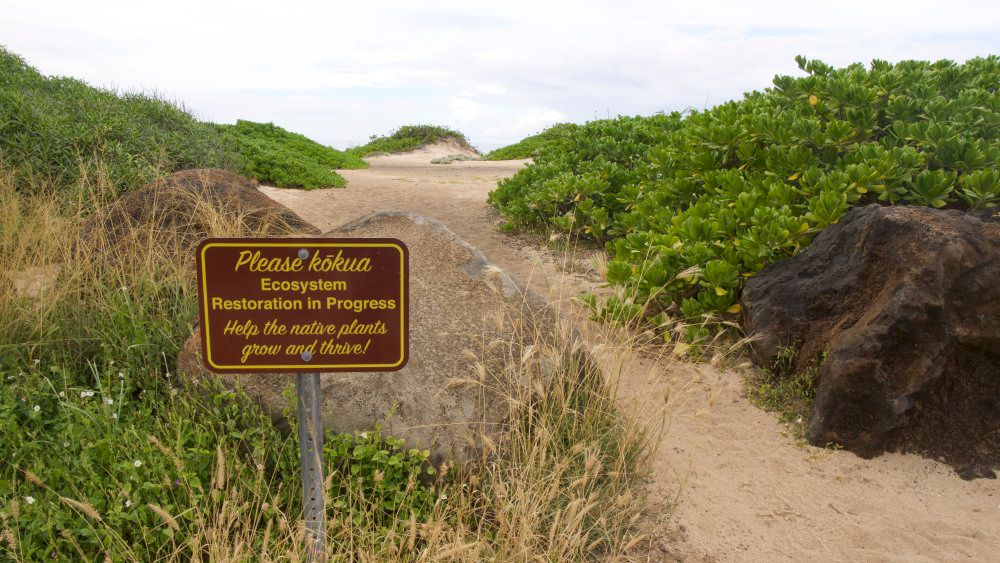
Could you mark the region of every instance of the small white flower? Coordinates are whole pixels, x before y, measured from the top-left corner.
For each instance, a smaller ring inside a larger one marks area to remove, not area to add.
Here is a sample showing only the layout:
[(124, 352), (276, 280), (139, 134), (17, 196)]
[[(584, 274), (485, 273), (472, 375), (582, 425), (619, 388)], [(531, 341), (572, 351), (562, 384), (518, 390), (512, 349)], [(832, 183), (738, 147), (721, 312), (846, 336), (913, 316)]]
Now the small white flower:
[(8, 380), (6, 381), (10, 381), (14, 379), (14, 376), (10, 375), (8, 375), (6, 379)]
[(65, 396), (65, 391), (60, 391), (58, 395), (60, 398), (64, 398)]
[(39, 405), (34, 405), (33, 409), (35, 413), (36, 412), (40, 412), (41, 408)]
[(25, 500), (29, 505), (34, 503), (35, 501), (34, 497), (30, 496), (26, 496), (25, 499)]
[(63, 444), (64, 448), (68, 448), (70, 446), (69, 442), (64, 442)]
[(133, 463), (136, 468), (140, 467), (142, 464), (143, 463), (139, 460), (135, 460)]
[(125, 507), (128, 508), (132, 506), (132, 501), (129, 499), (127, 499), (125, 503)]
[(109, 398), (109, 399), (106, 400), (106, 402), (108, 405), (112, 405), (114, 404), (114, 400)]
[(362, 432), (358, 435), (363, 439), (367, 438), (367, 432)]
[(93, 397), (95, 393), (96, 392), (92, 391), (86, 390), (88, 391), (83, 391), (79, 394), (81, 398), (86, 398)]
[(442, 494), (440, 498), (442, 499), (440, 500), (447, 500), (448, 498), (449, 497), (445, 494)]
[(121, 286), (119, 289), (123, 292), (127, 292), (127, 287), (125, 286)]
[(40, 362), (40, 359), (36, 359), (33, 361), (33, 365), (38, 366)]
[(113, 360), (109, 360), (109, 366), (113, 366), (115, 363), (116, 362), (112, 359)]
[(802, 424), (803, 422), (803, 418), (800, 416), (799, 416), (796, 421), (798, 424)]
[(113, 413), (111, 416), (111, 418), (117, 420), (118, 418), (118, 413)]
[(121, 371), (119, 371), (118, 374), (119, 379), (123, 379), (124, 377), (124, 373)]

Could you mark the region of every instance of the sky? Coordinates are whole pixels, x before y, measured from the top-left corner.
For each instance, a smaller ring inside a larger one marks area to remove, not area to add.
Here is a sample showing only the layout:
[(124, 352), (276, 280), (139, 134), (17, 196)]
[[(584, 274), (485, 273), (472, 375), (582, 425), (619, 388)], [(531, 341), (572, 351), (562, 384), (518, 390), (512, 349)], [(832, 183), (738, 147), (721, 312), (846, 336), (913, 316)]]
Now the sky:
[(339, 2), (171, 0), (167, 2), (0, 0), (0, 42), (45, 74), (74, 76), (97, 86), (152, 92), (180, 102), (201, 119), (223, 123), (243, 119), (272, 122), (337, 148), (365, 143), (372, 134), (387, 134), (402, 124), (431, 123), (459, 129), (483, 151), (509, 144), (559, 122), (707, 108), (769, 86), (775, 74), (799, 74), (794, 57), (799, 54), (839, 66), (872, 60), (963, 59), (1000, 53), (1000, 1), (843, 1), (838, 2), (745, 0), (741, 2), (595, 1), (413, 2)]

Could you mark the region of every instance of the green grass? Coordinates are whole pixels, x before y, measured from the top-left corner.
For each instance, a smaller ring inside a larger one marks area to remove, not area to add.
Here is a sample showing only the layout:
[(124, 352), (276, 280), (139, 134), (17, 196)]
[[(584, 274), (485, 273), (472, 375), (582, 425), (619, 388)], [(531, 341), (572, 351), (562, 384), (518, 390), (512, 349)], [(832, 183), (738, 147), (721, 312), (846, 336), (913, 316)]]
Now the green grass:
[(345, 179), (334, 171), (338, 169), (359, 169), (368, 166), (358, 156), (321, 145), (300, 134), (289, 132), (271, 123), (258, 123), (240, 120), (234, 125), (220, 125), (227, 138), (232, 140), (243, 159), (241, 174), (265, 183), (272, 183), (279, 187), (298, 187), (308, 189), (324, 187), (341, 187), (346, 184)]
[(779, 352), (774, 365), (769, 369), (753, 370), (744, 380), (747, 396), (754, 405), (767, 411), (776, 413), (780, 421), (790, 426), (796, 439), (804, 442), (812, 413), (820, 371), (826, 358), (826, 351), (817, 362), (798, 372), (792, 369), (795, 360), (796, 350), (789, 348), (782, 348)]
[[(137, 93), (122, 93), (90, 86), (73, 78), (44, 76), (18, 56), (0, 46), (0, 155), (6, 165), (18, 169), (17, 183), (22, 189), (39, 185), (62, 186), (72, 184), (84, 174), (102, 174), (109, 178), (118, 194), (144, 184), (163, 171), (200, 167), (215, 167), (238, 170), (241, 157), (215, 126), (197, 120), (181, 106), (155, 97)], [(89, 163), (101, 162), (104, 168), (98, 169)]]
[(594, 121), (565, 131), (556, 142), (541, 147), (532, 165), (500, 183), (488, 200), (507, 220), (509, 228), (562, 231), (605, 244), (611, 259), (607, 265), (607, 281), (624, 289), (619, 297), (590, 301), (598, 318), (644, 318), (667, 338), (679, 332), (688, 343), (705, 342), (738, 319), (740, 293), (745, 280), (768, 265), (799, 253), (824, 228), (841, 220), (851, 207), (874, 203), (920, 205), (968, 210), (1000, 204), (1000, 94), (1000, 57), (992, 56), (957, 64), (951, 61), (855, 64), (838, 70), (819, 61), (797, 58), (802, 76), (776, 76), (771, 87), (703, 112)]
[(334, 169), (365, 167), (360, 157), (336, 150), (270, 124), (241, 121), (234, 125), (220, 125), (199, 121), (181, 105), (149, 95), (96, 88), (73, 78), (44, 76), (18, 56), (0, 46), (0, 160), (17, 172), (16, 184), (22, 190), (40, 186), (65, 187), (90, 177), (103, 176), (117, 196), (170, 172), (193, 168), (222, 168), (280, 186), (312, 188), (344, 185), (345, 181)]
[(427, 125), (405, 125), (386, 136), (373, 135), (369, 143), (348, 149), (347, 153), (361, 157), (379, 154), (392, 154), (408, 152), (436, 142), (447, 140), (453, 140), (463, 147), (474, 150), (462, 133), (441, 126)]
[(537, 134), (527, 137), (516, 143), (496, 149), (485, 155), (485, 160), (509, 160), (531, 158), (538, 156), (542, 150), (552, 144), (557, 143), (569, 133), (579, 126), (571, 123), (560, 123), (552, 126)]
[(481, 157), (471, 156), (463, 154), (454, 154), (430, 160), (432, 164), (450, 164), (454, 162), (473, 161), (479, 161), (484, 159)]

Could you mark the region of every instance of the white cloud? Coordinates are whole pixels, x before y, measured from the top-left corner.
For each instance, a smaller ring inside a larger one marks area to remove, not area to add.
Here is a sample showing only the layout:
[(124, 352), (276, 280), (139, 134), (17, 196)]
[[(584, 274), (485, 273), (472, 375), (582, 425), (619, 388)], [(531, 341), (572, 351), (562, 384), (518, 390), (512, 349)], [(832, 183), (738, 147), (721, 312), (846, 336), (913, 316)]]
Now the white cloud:
[(740, 2), (682, 3), (646, 1), (547, 3), (516, 0), (461, 8), (450, 2), (281, 3), (250, 0), (238, 3), (179, 0), (164, 5), (129, 2), (0, 2), (0, 41), (45, 73), (75, 76), (95, 84), (156, 91), (183, 101), (203, 118), (226, 122), (241, 118), (272, 121), (338, 147), (363, 141), (373, 133), (385, 133), (404, 123), (440, 123), (459, 128), (482, 147), (511, 142), (555, 122), (706, 107), (740, 96), (746, 90), (766, 88), (774, 75), (796, 73), (793, 57), (799, 53), (837, 65), (881, 59), (961, 59), (1000, 52), (1000, 7), (986, 2), (857, 2)]

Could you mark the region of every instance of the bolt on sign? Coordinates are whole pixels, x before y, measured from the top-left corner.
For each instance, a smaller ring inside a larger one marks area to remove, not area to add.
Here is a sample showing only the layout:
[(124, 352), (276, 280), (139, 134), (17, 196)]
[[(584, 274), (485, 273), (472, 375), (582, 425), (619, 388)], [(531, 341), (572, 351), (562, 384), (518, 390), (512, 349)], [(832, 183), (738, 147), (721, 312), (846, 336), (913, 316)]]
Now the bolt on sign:
[(395, 239), (207, 239), (197, 248), (197, 260), (203, 359), (208, 370), (221, 373), (289, 373), (350, 371), (391, 371), (403, 368), (408, 358), (408, 250), (404, 243)]

